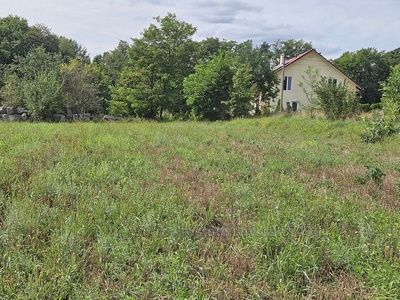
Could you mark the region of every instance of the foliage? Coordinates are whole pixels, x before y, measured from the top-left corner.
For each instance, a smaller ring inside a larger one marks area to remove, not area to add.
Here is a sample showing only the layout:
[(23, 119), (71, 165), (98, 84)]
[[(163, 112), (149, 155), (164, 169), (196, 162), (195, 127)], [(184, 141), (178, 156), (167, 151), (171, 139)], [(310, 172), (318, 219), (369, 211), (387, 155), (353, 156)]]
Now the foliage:
[(194, 67), (192, 56), (194, 45), (192, 38), (197, 29), (191, 25), (177, 19), (176, 15), (170, 13), (163, 18), (159, 17), (155, 18), (159, 26), (152, 24), (142, 33), (142, 37), (133, 39), (133, 45), (129, 51), (130, 59), (128, 66), (125, 68), (121, 78), (120, 87), (132, 93), (131, 97), (133, 100), (131, 104), (134, 112), (136, 116), (153, 119), (158, 118), (162, 118), (163, 112), (166, 110), (173, 114), (185, 111), (186, 107), (182, 94), (183, 86), (183, 79), (192, 72)]
[(246, 65), (239, 62), (232, 52), (224, 51), (220, 51), (220, 53), (208, 62), (196, 66), (196, 72), (190, 75), (184, 81), (184, 93), (187, 98), (187, 104), (192, 108), (192, 112), (194, 116), (200, 119), (215, 121), (216, 120), (226, 120), (234, 117), (245, 116), (249, 113), (251, 106), (251, 101), (254, 96), (255, 87), (251, 81), (251, 76)]
[(81, 45), (79, 45), (77, 41), (61, 36), (59, 38), (59, 43), (58, 47), (60, 53), (63, 58), (64, 63), (68, 63), (72, 60), (75, 59), (81, 62), (88, 64), (90, 63), (90, 58), (87, 52), (86, 48)]
[(42, 24), (37, 24), (30, 27), (27, 33), (27, 43), (29, 44), (29, 48), (36, 47), (40, 47), (44, 48), (46, 52), (51, 53), (59, 53), (59, 38), (56, 34), (52, 33), (50, 29), (46, 25)]
[(366, 125), (361, 134), (363, 141), (367, 143), (375, 143), (381, 141), (384, 137), (392, 134), (396, 132), (395, 125), (394, 121), (387, 118), (378, 111), (374, 111), (372, 118), (368, 120)]
[(280, 56), (280, 55), (284, 53), (286, 57), (294, 57), (309, 50), (313, 48), (312, 43), (310, 42), (306, 42), (302, 39), (297, 40), (293, 39), (288, 39), (290, 40), (282, 41), (278, 40), (272, 44), (273, 54), (275, 61), (279, 62)]
[(221, 51), (225, 51), (230, 52), (234, 50), (237, 42), (231, 41), (221, 40), (218, 38), (207, 38), (199, 42), (195, 43), (196, 47), (195, 46), (194, 57), (196, 62), (200, 64), (201, 63), (205, 63), (209, 61)]
[(374, 143), (382, 140), (383, 138), (399, 131), (399, 127), (396, 127), (396, 122), (399, 118), (400, 114), (400, 65), (393, 67), (391, 73), (386, 82), (381, 83), (383, 94), (381, 103), (382, 113), (374, 112), (373, 117), (368, 122), (361, 135), (364, 141), (368, 143)]
[(9, 16), (4, 18), (0, 18), (0, 64), (7, 64), (11, 63), (16, 56), (20, 56), (25, 55), (28, 50), (28, 45), (26, 41), (26, 37), (29, 27), (27, 20), (16, 16), (9, 15)]
[(318, 110), (322, 111), (329, 120), (345, 119), (358, 113), (360, 108), (359, 105), (359, 97), (351, 90), (350, 90), (346, 81), (335, 84), (329, 81), (329, 79), (320, 75), (319, 70), (309, 66), (302, 77), (303, 81), (301, 81), (299, 85), (305, 94), (309, 104), (304, 107), (305, 110), (309, 111), (312, 117), (315, 111)]
[(127, 87), (115, 87), (111, 86), (111, 99), (108, 110), (112, 115), (123, 117), (128, 117), (134, 115), (135, 111), (133, 109), (133, 105), (134, 100), (133, 98), (134, 92), (131, 88)]
[(392, 68), (390, 76), (387, 78), (386, 82), (382, 82), (382, 93), (383, 91), (382, 100), (382, 108), (384, 112), (386, 118), (395, 120), (399, 119), (400, 115), (400, 64)]
[(366, 170), (364, 175), (356, 177), (356, 181), (361, 184), (365, 184), (369, 181), (371, 180), (376, 184), (379, 186), (381, 186), (383, 182), (383, 178), (385, 175), (383, 171), (379, 168), (374, 166), (365, 165)]
[(52, 116), (61, 106), (63, 82), (62, 78), (59, 72), (59, 68), (61, 61), (60, 55), (46, 53), (44, 48), (39, 47), (31, 50), (26, 57), (17, 57), (15, 65), (11, 67), (5, 77), (5, 86), (3, 89), (3, 96), (9, 104), (22, 104), (29, 110), (33, 120), (42, 121), (47, 121), (52, 120)]
[(320, 77), (319, 69), (315, 68), (311, 66), (308, 66), (305, 72), (305, 75), (302, 75), (303, 82), (302, 80), (299, 85), (302, 89), (307, 99), (308, 104), (303, 107), (308, 112), (309, 112), (311, 117), (314, 117), (314, 112), (320, 108), (318, 98), (316, 92), (318, 88)]
[(76, 60), (72, 60), (69, 64), (63, 64), (60, 68), (60, 73), (63, 79), (63, 99), (62, 106), (68, 114), (77, 114), (90, 113), (94, 114), (102, 112), (102, 106), (101, 99), (98, 95), (98, 88), (94, 82), (94, 74), (89, 66), (82, 63)]
[(390, 68), (388, 61), (385, 57), (385, 52), (379, 52), (374, 48), (367, 48), (352, 52), (345, 52), (342, 56), (337, 59), (333, 60), (333, 63), (353, 80), (362, 86), (363, 90), (361, 92), (361, 99), (362, 103), (368, 103), (372, 104), (380, 101), (382, 94), (380, 90), (380, 83), (386, 79), (390, 72)]
[(129, 59), (129, 52), (130, 46), (128, 42), (124, 41), (120, 41), (117, 47), (113, 51), (106, 52), (102, 55), (97, 55), (93, 60), (93, 64), (100, 66), (103, 70), (110, 82), (109, 83), (110, 85), (115, 86), (119, 79), (121, 73), (125, 66), (127, 66)]
[(278, 85), (278, 80), (270, 66), (270, 63), (273, 55), (268, 44), (264, 43), (259, 46), (253, 47), (252, 41), (247, 41), (235, 46), (235, 52), (238, 56), (241, 62), (247, 64), (251, 77), (251, 82), (255, 85), (256, 93), (254, 98), (255, 114), (260, 114), (261, 112), (260, 107), (263, 106), (269, 108), (269, 100), (275, 97), (278, 92), (277, 83)]
[(328, 119), (335, 120), (339, 119), (343, 119), (343, 120), (356, 114), (359, 112), (359, 100), (357, 95), (353, 91), (349, 89), (346, 81), (338, 83), (337, 85), (330, 83), (327, 78), (321, 77), (315, 92), (318, 98), (318, 105), (320, 109), (324, 112)]

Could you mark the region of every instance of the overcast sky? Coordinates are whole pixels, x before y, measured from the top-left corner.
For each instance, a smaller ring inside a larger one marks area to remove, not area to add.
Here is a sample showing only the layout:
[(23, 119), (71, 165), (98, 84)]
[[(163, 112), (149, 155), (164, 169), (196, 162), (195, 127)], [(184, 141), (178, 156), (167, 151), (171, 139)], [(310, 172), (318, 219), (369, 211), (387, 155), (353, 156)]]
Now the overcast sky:
[(27, 19), (29, 25), (41, 23), (49, 27), (55, 34), (74, 39), (88, 50), (91, 57), (115, 49), (121, 39), (130, 43), (132, 37), (140, 37), (143, 30), (156, 23), (153, 17), (159, 16), (164, 17), (168, 12), (175, 13), (178, 19), (191, 24), (198, 29), (194, 39), (199, 41), (209, 37), (213, 37), (240, 42), (251, 39), (255, 45), (264, 42), (271, 43), (277, 40), (300, 39), (313, 44), (314, 48), (327, 58), (337, 58), (346, 51), (354, 51), (369, 47), (389, 51), (400, 47), (400, 0), (337, 0), (333, 1), (315, 0), (228, 0), (85, 0), (0, 0), (0, 19), (9, 15), (14, 15)]

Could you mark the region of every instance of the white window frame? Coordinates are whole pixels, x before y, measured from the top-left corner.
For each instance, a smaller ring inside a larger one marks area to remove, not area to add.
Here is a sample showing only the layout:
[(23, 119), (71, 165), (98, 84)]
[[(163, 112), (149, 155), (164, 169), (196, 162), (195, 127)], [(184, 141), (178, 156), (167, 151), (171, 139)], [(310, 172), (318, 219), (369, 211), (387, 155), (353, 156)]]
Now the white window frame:
[(330, 77), (328, 80), (328, 83), (333, 85), (336, 86), (337, 86), (337, 79), (335, 78)]
[(284, 83), (284, 90), (287, 91), (291, 91), (292, 89), (292, 83), (293, 81), (292, 76), (285, 76)]

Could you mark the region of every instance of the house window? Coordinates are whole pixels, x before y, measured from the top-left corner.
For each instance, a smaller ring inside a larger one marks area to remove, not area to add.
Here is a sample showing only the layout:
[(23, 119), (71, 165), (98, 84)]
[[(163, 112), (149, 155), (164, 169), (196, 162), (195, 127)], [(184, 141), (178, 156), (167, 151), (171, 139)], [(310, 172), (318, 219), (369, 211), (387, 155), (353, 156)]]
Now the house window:
[(296, 101), (292, 101), (292, 111), (298, 111), (298, 103)]
[(291, 90), (292, 84), (292, 77), (290, 76), (285, 76), (284, 83), (284, 90), (291, 91), (292, 89)]
[(333, 78), (329, 78), (328, 81), (328, 83), (333, 85), (336, 86), (337, 84), (337, 79)]

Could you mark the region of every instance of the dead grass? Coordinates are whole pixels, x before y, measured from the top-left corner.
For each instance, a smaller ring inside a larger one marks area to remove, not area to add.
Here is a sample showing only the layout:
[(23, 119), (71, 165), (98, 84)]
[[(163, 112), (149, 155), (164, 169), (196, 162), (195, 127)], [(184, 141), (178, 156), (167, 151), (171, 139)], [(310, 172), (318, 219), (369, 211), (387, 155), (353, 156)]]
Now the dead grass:
[(322, 281), (318, 279), (310, 284), (309, 289), (304, 299), (315, 300), (335, 299), (336, 300), (359, 299), (372, 299), (374, 295), (374, 292), (364, 288), (361, 282), (356, 278), (352, 275), (347, 273), (341, 273), (337, 274), (331, 274), (331, 280), (327, 281)]
[(176, 188), (182, 191), (182, 192), (186, 197), (187, 201), (199, 209), (207, 211), (211, 205), (216, 202), (215, 200), (223, 197), (220, 185), (218, 183), (211, 180), (212, 174), (206, 172), (197, 168), (189, 166), (191, 165), (182, 158), (176, 157), (169, 164), (165, 164), (159, 173), (160, 184), (168, 185), (172, 185)]
[(383, 176), (381, 185), (371, 179), (364, 184), (358, 183), (356, 178), (362, 176), (366, 170), (364, 166), (360, 165), (348, 165), (344, 166), (324, 167), (310, 170), (302, 169), (300, 174), (308, 187), (320, 194), (324, 194), (333, 193), (343, 199), (347, 199), (350, 195), (360, 202), (366, 209), (371, 208), (371, 204), (376, 204), (385, 209), (396, 211), (400, 211), (400, 202), (397, 184), (399, 181), (399, 172), (394, 170), (389, 170), (385, 171), (385, 176)]

